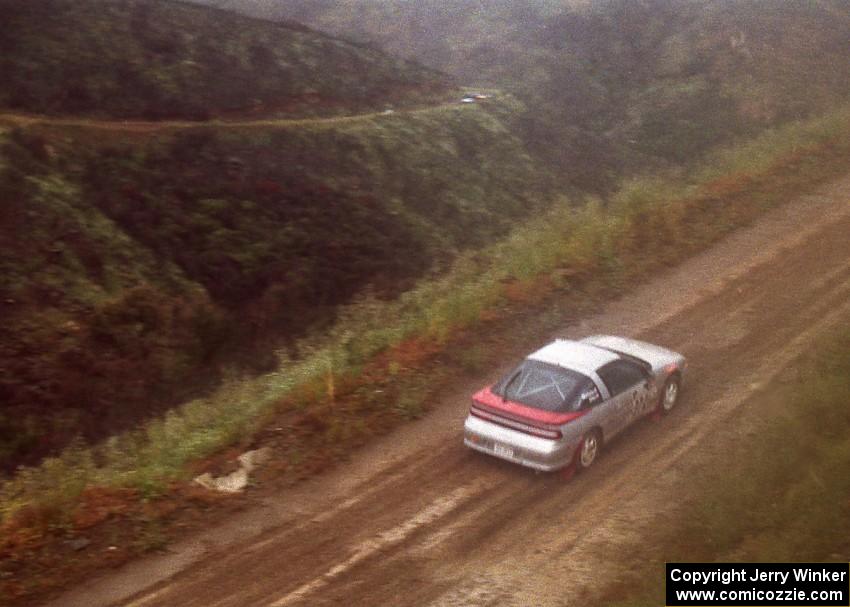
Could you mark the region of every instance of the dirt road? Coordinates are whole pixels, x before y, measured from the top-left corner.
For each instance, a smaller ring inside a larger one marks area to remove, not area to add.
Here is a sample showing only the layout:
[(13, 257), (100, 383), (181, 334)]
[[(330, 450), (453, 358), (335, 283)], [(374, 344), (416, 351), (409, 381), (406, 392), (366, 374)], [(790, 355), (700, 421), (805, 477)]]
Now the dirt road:
[(100, 131), (117, 132), (149, 133), (187, 129), (211, 128), (220, 129), (257, 129), (312, 126), (333, 126), (370, 120), (389, 119), (396, 115), (417, 114), (435, 111), (468, 111), (477, 109), (477, 105), (462, 105), (456, 101), (451, 101), (440, 104), (393, 111), (368, 112), (360, 114), (309, 118), (259, 118), (226, 120), (222, 119), (214, 119), (202, 121), (176, 120), (163, 120), (159, 121), (80, 118), (66, 118), (15, 113), (0, 113), (0, 126), (5, 125), (12, 127), (44, 126), (68, 128), (93, 129)]
[(601, 587), (641, 558), (647, 540), (676, 505), (675, 484), (710, 457), (719, 437), (735, 425), (738, 408), (763, 385), (786, 370), (795, 355), (811, 346), (817, 336), (850, 312), (850, 176), (786, 206), (608, 306), (593, 317), (559, 331), (560, 336), (577, 337), (596, 332), (621, 333), (660, 343), (687, 354), (691, 369), (681, 406), (661, 422), (642, 422), (611, 444), (593, 469), (568, 483), (470, 452), (461, 445), (460, 431), (470, 392), (497, 376), (482, 377), (445, 398), (426, 419), (408, 426), (382, 440), (326, 476), (312, 480), (246, 511), (222, 527), (176, 546), (172, 553), (142, 561), (63, 596), (52, 605), (79, 606), (282, 607), (292, 605), (559, 605), (592, 604)]

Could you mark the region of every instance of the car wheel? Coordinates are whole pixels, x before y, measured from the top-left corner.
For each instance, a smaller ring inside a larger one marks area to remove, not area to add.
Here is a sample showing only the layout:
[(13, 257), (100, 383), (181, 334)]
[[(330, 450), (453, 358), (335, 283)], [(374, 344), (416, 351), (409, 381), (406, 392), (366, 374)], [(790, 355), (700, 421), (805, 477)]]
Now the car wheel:
[(576, 461), (577, 467), (582, 470), (590, 468), (596, 459), (601, 447), (601, 434), (597, 431), (591, 431), (585, 436), (577, 450)]
[(680, 392), (680, 379), (675, 375), (668, 378), (661, 393), (659, 401), (659, 412), (662, 414), (667, 414), (674, 408), (678, 401)]

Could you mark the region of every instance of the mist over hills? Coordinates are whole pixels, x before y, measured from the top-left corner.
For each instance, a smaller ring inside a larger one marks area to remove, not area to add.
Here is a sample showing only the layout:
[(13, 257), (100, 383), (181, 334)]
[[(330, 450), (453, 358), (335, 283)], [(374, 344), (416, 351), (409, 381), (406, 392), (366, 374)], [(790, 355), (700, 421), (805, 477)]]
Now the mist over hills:
[(584, 187), (605, 188), (607, 177), (639, 169), (677, 163), (725, 140), (822, 110), (850, 94), (850, 4), (836, 0), (773, 2), (769, 0), (600, 0), (592, 1), (422, 0), (410, 3), (387, 0), (201, 0), (266, 18), (289, 18), (417, 60), (453, 75), (469, 86), (499, 86), (517, 95), (529, 108), (522, 122), (529, 145)]
[[(288, 0), (198, 0), (194, 3), (146, 0), (0, 0), (0, 112), (81, 118), (79, 124), (0, 117), (0, 389), (0, 464), (8, 469), (52, 453), (79, 435), (93, 441), (135, 424), (213, 385), (230, 365), (253, 371), (272, 368), (281, 348), (296, 358), (299, 338), (327, 329), (343, 306), (366, 293), (389, 299), (448, 266), (461, 253), (502, 239), (565, 191), (603, 195), (641, 171), (683, 166), (714, 146), (829, 107), (850, 94), (850, 6), (838, 1), (601, 0), (594, 2), (478, 0)], [(460, 105), (457, 84), (500, 89), (485, 103)], [(154, 121), (139, 130), (118, 128), (125, 118)]]
[(144, 119), (186, 118), (191, 119), (319, 115), (362, 112), (397, 105), (421, 104), (443, 97), (452, 84), (449, 77), (411, 61), (395, 58), (377, 50), (330, 37), (294, 23), (274, 23), (175, 1), (43, 0), (0, 0), (0, 108), (34, 113)]
[(275, 487), (320, 471), (396, 425), (419, 417), (466, 378), (483, 376), (526, 343), (576, 321), (632, 289), (798, 195), (834, 191), (815, 187), (850, 171), (850, 2), (832, 0), (0, 0), (0, 529), (0, 601), (29, 605), (95, 566), (114, 566), (135, 554), (164, 548), (172, 530), (227, 514), (188, 481), (200, 472), (228, 473), (235, 452), (264, 447), (274, 455), (257, 482)]
[[(509, 126), (521, 106), (506, 95), (488, 105), (461, 105), (449, 78), (429, 68), (295, 26), (268, 23), (218, 10), (173, 2), (48, 0), (39, 3), (0, 0), (4, 45), (0, 72), (9, 84), (0, 95), (0, 441), (0, 468), (8, 470), (55, 452), (77, 436), (94, 441), (129, 428), (217, 384), (225, 368), (252, 373), (276, 366), (278, 349), (298, 357), (298, 340), (328, 327), (344, 304), (367, 292), (378, 298), (394, 298), (422, 277), (446, 267), (461, 251), (495, 241), (551, 198), (552, 180)], [(147, 118), (138, 129), (123, 118)]]

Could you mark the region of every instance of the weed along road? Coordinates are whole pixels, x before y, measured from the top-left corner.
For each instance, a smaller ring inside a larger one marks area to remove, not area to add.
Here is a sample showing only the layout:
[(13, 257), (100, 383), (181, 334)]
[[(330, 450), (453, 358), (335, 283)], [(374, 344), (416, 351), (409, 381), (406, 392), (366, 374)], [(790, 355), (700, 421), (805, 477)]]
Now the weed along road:
[[(850, 175), (775, 210), (702, 253), (557, 334), (572, 339), (599, 332), (629, 335), (681, 351), (690, 361), (689, 379), (679, 406), (666, 419), (638, 423), (605, 451), (592, 469), (568, 482), (473, 453), (462, 446), (461, 432), (471, 393), (499, 375), (499, 368), (442, 397), (432, 413), (373, 444), (331, 472), (250, 507), (222, 526), (174, 546), (171, 552), (140, 561), (58, 598), (52, 605), (99, 607), (118, 605), (129, 607), (268, 607), (334, 605), (543, 605), (592, 604), (603, 584), (613, 582), (652, 545), (652, 536), (677, 504), (676, 490), (692, 470), (712, 460), (742, 406), (758, 406), (757, 391), (787, 370), (789, 364), (835, 324), (850, 317)], [(554, 336), (540, 335), (541, 345)]]

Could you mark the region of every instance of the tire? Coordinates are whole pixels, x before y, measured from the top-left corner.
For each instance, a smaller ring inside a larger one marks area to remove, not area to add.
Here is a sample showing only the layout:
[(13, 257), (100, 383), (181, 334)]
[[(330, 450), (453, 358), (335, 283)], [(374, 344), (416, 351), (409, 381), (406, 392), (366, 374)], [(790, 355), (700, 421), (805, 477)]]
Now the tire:
[(675, 407), (678, 402), (681, 390), (680, 379), (676, 374), (667, 379), (659, 397), (658, 412), (663, 415), (670, 413)]
[(575, 458), (576, 462), (576, 466), (578, 470), (585, 470), (591, 467), (597, 458), (602, 445), (602, 438), (599, 430), (592, 430), (585, 436), (577, 449)]

